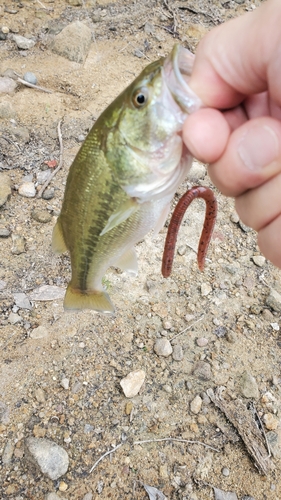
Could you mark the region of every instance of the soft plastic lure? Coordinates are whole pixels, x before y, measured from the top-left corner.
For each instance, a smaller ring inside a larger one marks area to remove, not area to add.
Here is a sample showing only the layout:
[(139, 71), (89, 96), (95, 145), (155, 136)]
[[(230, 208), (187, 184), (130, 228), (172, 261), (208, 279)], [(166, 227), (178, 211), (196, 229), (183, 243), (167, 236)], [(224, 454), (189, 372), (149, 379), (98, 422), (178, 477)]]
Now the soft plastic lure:
[(195, 186), (187, 191), (179, 200), (174, 210), (168, 229), (165, 244), (162, 262), (162, 275), (166, 278), (170, 276), (172, 269), (173, 262), (176, 243), (178, 232), (184, 215), (191, 202), (196, 198), (204, 198), (206, 205), (205, 220), (198, 247), (197, 260), (199, 269), (203, 272), (207, 252), (215, 224), (217, 213), (217, 202), (213, 191), (209, 188), (201, 186)]

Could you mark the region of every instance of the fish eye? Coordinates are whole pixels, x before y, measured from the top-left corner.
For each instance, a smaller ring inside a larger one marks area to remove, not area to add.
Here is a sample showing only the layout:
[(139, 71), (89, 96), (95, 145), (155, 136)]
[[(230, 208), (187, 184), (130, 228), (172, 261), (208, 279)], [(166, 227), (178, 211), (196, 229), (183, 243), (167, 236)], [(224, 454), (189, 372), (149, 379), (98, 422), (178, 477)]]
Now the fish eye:
[(148, 100), (148, 92), (146, 88), (140, 88), (135, 91), (132, 98), (133, 105), (137, 108), (141, 108), (141, 107), (145, 106)]

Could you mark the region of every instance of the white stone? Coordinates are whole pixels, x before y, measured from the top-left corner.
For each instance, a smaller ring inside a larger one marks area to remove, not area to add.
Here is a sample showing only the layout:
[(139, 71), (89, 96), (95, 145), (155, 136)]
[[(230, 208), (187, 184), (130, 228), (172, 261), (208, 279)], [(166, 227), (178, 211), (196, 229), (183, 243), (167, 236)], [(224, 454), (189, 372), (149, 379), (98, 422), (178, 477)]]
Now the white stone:
[(23, 182), (19, 187), (18, 191), (21, 196), (29, 198), (34, 198), (36, 194), (36, 191), (35, 186), (33, 182)]
[(29, 39), (26, 38), (20, 35), (13, 35), (13, 39), (19, 48), (24, 50), (28, 50), (34, 47), (35, 43), (33, 40)]
[(69, 388), (69, 379), (67, 378), (63, 378), (60, 383), (62, 387), (66, 390), (70, 389)]
[(172, 354), (173, 350), (171, 344), (169, 340), (165, 338), (160, 338), (158, 339), (157, 339), (154, 345), (154, 350), (157, 355), (167, 357)]
[(211, 294), (212, 288), (208, 283), (203, 283), (201, 286), (201, 294), (202, 296), (206, 296), (209, 295), (210, 292)]
[(42, 473), (47, 475), (51, 480), (56, 480), (66, 473), (68, 469), (69, 461), (67, 452), (60, 446), (49, 439), (29, 437), (25, 443), (25, 458), (38, 466)]
[(34, 339), (38, 339), (47, 337), (48, 336), (48, 332), (47, 328), (41, 325), (31, 331), (30, 336), (30, 338)]
[(191, 400), (190, 407), (190, 411), (191, 409), (192, 413), (197, 414), (200, 412), (202, 405), (202, 398), (198, 395), (196, 395), (192, 402)]
[(263, 267), (266, 261), (265, 257), (261, 255), (257, 255), (259, 256), (253, 256), (252, 259), (256, 266), (257, 265), (259, 267)]
[(120, 381), (120, 384), (126, 397), (129, 398), (136, 396), (139, 392), (144, 382), (146, 373), (142, 370), (137, 370), (132, 372), (131, 372), (124, 378)]

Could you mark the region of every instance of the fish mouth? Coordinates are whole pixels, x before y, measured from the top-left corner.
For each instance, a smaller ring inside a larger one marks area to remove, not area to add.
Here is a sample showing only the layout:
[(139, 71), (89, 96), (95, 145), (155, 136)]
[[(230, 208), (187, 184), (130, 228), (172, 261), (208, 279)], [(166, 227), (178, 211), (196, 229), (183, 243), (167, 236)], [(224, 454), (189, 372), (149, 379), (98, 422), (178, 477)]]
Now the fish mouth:
[(187, 49), (178, 44), (175, 44), (172, 51), (164, 61), (163, 68), (163, 75), (167, 85), (174, 99), (184, 112), (190, 114), (202, 107), (202, 102), (199, 98), (190, 88), (188, 84), (192, 71), (195, 56)]

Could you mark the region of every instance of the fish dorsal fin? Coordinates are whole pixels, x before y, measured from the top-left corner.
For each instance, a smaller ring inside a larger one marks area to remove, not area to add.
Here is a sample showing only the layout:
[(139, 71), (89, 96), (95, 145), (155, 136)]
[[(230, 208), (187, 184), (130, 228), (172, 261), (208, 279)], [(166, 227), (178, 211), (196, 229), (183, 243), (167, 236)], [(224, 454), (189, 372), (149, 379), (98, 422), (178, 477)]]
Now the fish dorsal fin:
[(123, 271), (125, 271), (135, 276), (138, 274), (138, 269), (137, 256), (134, 248), (131, 248), (121, 255), (114, 264), (115, 266), (119, 268)]
[(52, 239), (52, 247), (54, 252), (58, 254), (63, 253), (67, 251), (67, 247), (65, 243), (61, 227), (60, 220), (58, 219), (53, 230)]
[(127, 201), (119, 207), (119, 209), (110, 216), (104, 229), (101, 231), (100, 236), (102, 236), (106, 233), (122, 223), (127, 219), (139, 209), (139, 204), (135, 200), (131, 198), (131, 199)]

